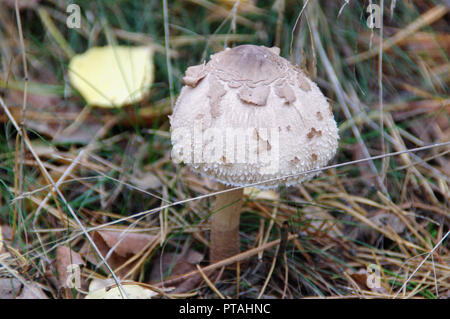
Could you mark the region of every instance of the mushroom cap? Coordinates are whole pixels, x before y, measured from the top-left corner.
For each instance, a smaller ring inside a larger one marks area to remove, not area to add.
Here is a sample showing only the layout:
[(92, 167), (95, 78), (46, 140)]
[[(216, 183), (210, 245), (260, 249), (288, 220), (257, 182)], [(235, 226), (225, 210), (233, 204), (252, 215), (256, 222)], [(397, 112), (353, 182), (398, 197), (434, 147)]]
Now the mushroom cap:
[(182, 89), (170, 118), (173, 148), (172, 159), (176, 162), (184, 162), (194, 170), (224, 184), (234, 186), (243, 186), (268, 180), (279, 179), (255, 186), (262, 189), (273, 188), (281, 184), (291, 185), (300, 183), (314, 176), (318, 173), (301, 173), (324, 166), (335, 154), (338, 143), (338, 130), (329, 104), (315, 83), (310, 80), (301, 70), (279, 55), (279, 49), (252, 45), (242, 45), (213, 55), (208, 63), (189, 67), (183, 79), (186, 85)]

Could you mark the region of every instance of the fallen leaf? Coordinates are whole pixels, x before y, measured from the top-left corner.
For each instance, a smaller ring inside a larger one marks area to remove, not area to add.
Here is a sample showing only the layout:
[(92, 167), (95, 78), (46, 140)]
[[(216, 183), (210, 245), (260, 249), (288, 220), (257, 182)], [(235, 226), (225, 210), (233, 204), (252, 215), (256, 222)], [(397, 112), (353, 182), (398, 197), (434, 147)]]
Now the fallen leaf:
[[(27, 85), (27, 111), (33, 110), (50, 113), (56, 111), (63, 102), (61, 98), (61, 86), (60, 82), (51, 70), (43, 65), (39, 64), (30, 71), (29, 78)], [(21, 108), (23, 103), (25, 83), (20, 81), (16, 81), (13, 79), (9, 79), (4, 84), (7, 89), (5, 99), (9, 107), (17, 105)], [(33, 117), (31, 116), (27, 116), (27, 120)]]
[(24, 286), (17, 278), (0, 278), (0, 299), (48, 299), (48, 298), (39, 286), (35, 283), (28, 283)]
[[(46, 69), (42, 68), (38, 75), (30, 77), (30, 87), (27, 92), (27, 101), (26, 124), (28, 128), (51, 138), (53, 142), (62, 143), (75, 143), (88, 144), (103, 126), (94, 115), (89, 114), (82, 120), (78, 119), (83, 110), (77, 103), (68, 103), (62, 100), (59, 95), (47, 86), (55, 86), (59, 83), (54, 75)], [(13, 116), (17, 121), (21, 121), (21, 112), (17, 113), (16, 108), (21, 109), (24, 96), (23, 87), (9, 83), (12, 88), (8, 90), (5, 98), (9, 106)]]
[(48, 299), (48, 298), (38, 284), (33, 282), (28, 284), (24, 286), (22, 292), (16, 299)]
[(140, 101), (148, 93), (154, 77), (153, 50), (149, 47), (105, 46), (107, 47), (94, 47), (82, 54), (74, 56), (69, 63), (68, 72), (70, 81), (73, 87), (77, 89), (87, 102), (91, 105), (103, 107), (119, 107)]
[(0, 278), (0, 299), (13, 299), (15, 298), (21, 293), (22, 285), (19, 280), (18, 280), (14, 278)]
[[(59, 97), (52, 95), (43, 95), (32, 93), (27, 92), (27, 107), (34, 110), (51, 111), (52, 107), (56, 108), (56, 106), (62, 101)], [(9, 90), (6, 96), (6, 98), (8, 105), (22, 105), (24, 95), (23, 91), (17, 90)]]
[(176, 254), (174, 253), (165, 253), (154, 261), (152, 270), (150, 276), (150, 282), (158, 282), (165, 278), (169, 276), (171, 277), (187, 273), (196, 269), (195, 265), (200, 263), (203, 259), (204, 255), (191, 249), (190, 249), (185, 253)]
[[(95, 231), (92, 237), (94, 242), (99, 249), (103, 257), (108, 256), (107, 261), (110, 266), (115, 270), (126, 262), (132, 257), (156, 241), (160, 237), (139, 233), (133, 233), (122, 230), (113, 231), (109, 230), (107, 231)], [(90, 262), (97, 265), (100, 261), (100, 258), (95, 253), (87, 241), (80, 251), (80, 254)], [(125, 276), (135, 265), (136, 261), (135, 261), (120, 269), (116, 274), (120, 277)], [(103, 264), (103, 268), (106, 272), (106, 269)]]
[(93, 278), (90, 283), (89, 286), (89, 290), (88, 288), (89, 293), (105, 288), (106, 288), (115, 284), (115, 282), (113, 278), (102, 279), (98, 278)]
[[(129, 281), (121, 283), (122, 287), (126, 294), (126, 296), (122, 294), (119, 288), (112, 279), (108, 279), (104, 280), (100, 279), (93, 279), (89, 287), (89, 293), (84, 299), (123, 299), (127, 297), (131, 299), (151, 299), (154, 297), (159, 296), (159, 293), (152, 290), (143, 286), (138, 283), (133, 282)], [(170, 291), (170, 288), (163, 291)]]
[(118, 231), (101, 231), (95, 232), (100, 235), (105, 242), (110, 248), (114, 247), (114, 252), (124, 257), (137, 254), (146, 246), (154, 240), (159, 237), (146, 234), (138, 233), (126, 232), (122, 230)]
[[(150, 283), (155, 283), (160, 282), (165, 279), (170, 279), (197, 269), (195, 264), (199, 264), (203, 259), (204, 255), (192, 249), (188, 249), (186, 252), (182, 252), (178, 254), (172, 253), (165, 253), (154, 260), (150, 276)], [(201, 275), (197, 275), (177, 283), (173, 293), (183, 293), (194, 289), (202, 279)]]

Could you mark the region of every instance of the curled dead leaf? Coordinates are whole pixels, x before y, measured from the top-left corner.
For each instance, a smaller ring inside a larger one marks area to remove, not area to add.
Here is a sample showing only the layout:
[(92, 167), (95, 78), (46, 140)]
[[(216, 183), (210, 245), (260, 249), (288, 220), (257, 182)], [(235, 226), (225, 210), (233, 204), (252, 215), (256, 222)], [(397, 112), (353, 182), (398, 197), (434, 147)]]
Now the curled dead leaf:
[[(124, 267), (121, 267), (124, 264), (131, 258), (146, 248), (156, 244), (159, 238), (158, 236), (149, 235), (147, 234), (127, 232), (126, 230), (107, 230), (103, 231), (98, 231), (94, 232), (93, 237), (94, 242), (99, 249), (103, 257), (107, 258), (107, 262), (114, 270), (120, 268), (116, 274), (120, 277), (127, 275), (130, 270), (135, 266), (137, 261), (133, 261)], [(88, 242), (86, 242), (79, 253), (90, 262), (97, 265), (100, 261), (100, 258), (95, 253)]]

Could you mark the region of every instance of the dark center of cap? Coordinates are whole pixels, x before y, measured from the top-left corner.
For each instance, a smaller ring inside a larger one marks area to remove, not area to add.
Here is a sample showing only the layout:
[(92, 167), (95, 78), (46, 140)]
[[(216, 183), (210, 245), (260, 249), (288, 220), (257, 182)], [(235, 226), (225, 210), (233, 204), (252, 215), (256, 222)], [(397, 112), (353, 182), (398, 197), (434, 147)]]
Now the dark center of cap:
[[(283, 77), (286, 71), (286, 65), (281, 57), (272, 52), (270, 49), (262, 46), (248, 45), (242, 45), (231, 49), (223, 51), (213, 56), (212, 60), (214, 69), (215, 69), (220, 73), (224, 73), (233, 80), (238, 81), (248, 81), (253, 83), (264, 82), (272, 82), (278, 78)], [(218, 74), (220, 78), (224, 78), (219, 74)]]

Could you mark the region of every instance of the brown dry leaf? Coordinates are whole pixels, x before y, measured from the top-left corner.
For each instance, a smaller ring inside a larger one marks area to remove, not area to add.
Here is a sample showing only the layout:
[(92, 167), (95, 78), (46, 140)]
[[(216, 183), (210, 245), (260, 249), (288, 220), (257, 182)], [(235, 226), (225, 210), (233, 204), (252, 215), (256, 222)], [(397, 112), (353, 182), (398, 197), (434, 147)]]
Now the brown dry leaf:
[[(132, 257), (157, 240), (159, 237), (146, 234), (126, 232), (125, 230), (109, 231), (96, 231), (93, 235), (93, 239), (100, 251), (103, 257), (109, 256), (107, 259), (108, 264), (115, 270), (126, 262)], [(99, 264), (100, 259), (95, 253), (87, 241), (79, 253), (86, 258), (90, 262), (94, 264)], [(116, 273), (120, 277), (124, 276), (135, 266), (135, 262), (133, 262), (122, 268)], [(113, 249), (112, 253), (109, 251)]]
[(22, 285), (17, 279), (13, 278), (0, 278), (0, 299), (13, 299), (15, 298), (21, 293)]
[[(27, 127), (51, 138), (53, 142), (64, 143), (76, 143), (85, 144), (89, 143), (92, 139), (103, 126), (95, 116), (91, 116), (87, 111), (84, 119), (80, 119), (81, 115), (84, 111), (78, 103), (68, 103), (62, 100), (61, 97), (52, 92), (45, 89), (45, 85), (51, 85), (58, 86), (60, 82), (51, 71), (42, 67), (35, 74), (30, 76), (30, 86), (36, 89), (29, 89), (27, 93)], [(22, 106), (24, 96), (24, 92), (19, 89), (7, 89), (5, 99), (13, 115), (17, 121), (20, 121), (20, 110)], [(2, 116), (1, 120), (5, 120)]]
[[(27, 105), (30, 109), (39, 110), (47, 110), (51, 109), (51, 106), (55, 106), (62, 102), (61, 101), (60, 98), (55, 96), (49, 95), (41, 95), (33, 93), (27, 92)], [(19, 90), (8, 90), (8, 94), (7, 94), (6, 98), (8, 105), (22, 105), (23, 101), (24, 93)]]
[[(30, 70), (31, 75), (29, 75), (29, 82), (27, 94), (27, 110), (31, 110), (52, 112), (56, 111), (59, 106), (63, 102), (60, 97), (53, 92), (45, 88), (48, 86), (52, 86), (59, 85), (59, 82), (53, 72), (41, 65), (38, 70)], [(17, 106), (22, 107), (24, 95), (23, 88), (23, 84), (19, 85), (12, 80), (6, 82), (9, 84), (6, 93), (5, 100), (9, 107)]]
[(28, 283), (27, 285), (23, 285), (18, 279), (14, 278), (0, 278), (0, 299), (48, 299), (48, 298), (39, 286), (35, 283)]
[[(90, 119), (76, 124), (75, 126), (68, 130), (69, 127), (74, 121), (63, 119), (65, 115), (63, 111), (53, 111), (53, 116), (61, 118), (56, 121), (37, 118), (33, 119), (27, 119), (27, 127), (28, 127), (37, 132), (51, 138), (53, 142), (60, 143), (72, 143), (87, 144), (92, 141), (92, 140), (103, 126), (101, 123), (97, 123)], [(48, 109), (46, 112), (50, 112)]]
[[(204, 259), (204, 255), (192, 249), (188, 249), (187, 251), (179, 254), (171, 253), (165, 253), (154, 261), (150, 277), (150, 283), (160, 282), (164, 278), (171, 278), (196, 270), (196, 264), (198, 264)], [(176, 293), (181, 293), (189, 291), (195, 288), (201, 280), (201, 276), (194, 276), (180, 283), (173, 292)]]
[(48, 298), (43, 291), (39, 286), (37, 283), (31, 283), (25, 286), (24, 285), (22, 292), (16, 299), (48, 299)]
[(134, 255), (138, 253), (146, 246), (151, 242), (152, 242), (159, 237), (145, 234), (125, 232), (123, 230), (119, 231), (101, 231), (95, 232), (100, 235), (107, 245), (112, 248), (114, 245), (115, 247), (114, 252), (124, 257), (130, 255)]
[(56, 267), (59, 278), (59, 283), (62, 287), (66, 288), (70, 288), (67, 284), (67, 280), (72, 270), (72, 265), (84, 265), (84, 262), (79, 254), (66, 246), (58, 246), (56, 252)]
[[(84, 119), (78, 122), (73, 122), (78, 119), (82, 110), (79, 105), (65, 103), (59, 96), (53, 94), (33, 92), (29, 90), (27, 93), (27, 127), (39, 133), (52, 138), (53, 142), (64, 143), (76, 143), (85, 144), (89, 143), (92, 139), (103, 126), (97, 119), (91, 118)], [(20, 122), (20, 111), (16, 112), (22, 107), (24, 93), (20, 90), (8, 89), (5, 99), (13, 115)], [(36, 88), (40, 85), (57, 85), (58, 81), (52, 73), (47, 70), (41, 70), (38, 78), (31, 76), (31, 82)]]

